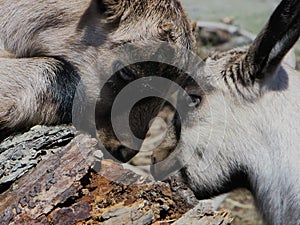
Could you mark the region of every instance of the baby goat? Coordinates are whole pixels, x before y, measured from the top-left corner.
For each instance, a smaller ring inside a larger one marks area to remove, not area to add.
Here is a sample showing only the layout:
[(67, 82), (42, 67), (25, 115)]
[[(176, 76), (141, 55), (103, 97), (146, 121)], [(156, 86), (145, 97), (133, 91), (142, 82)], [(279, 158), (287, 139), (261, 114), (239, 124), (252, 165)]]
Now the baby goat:
[(187, 114), (174, 117), (170, 138), (174, 138), (177, 129), (178, 147), (171, 153), (154, 152), (153, 157), (152, 173), (160, 179), (167, 176), (171, 169), (178, 162), (181, 167), (180, 174), (198, 198), (203, 199), (227, 192), (235, 188), (242, 187), (248, 188), (255, 197), (259, 211), (261, 212), (266, 224), (273, 225), (300, 225), (300, 73), (283, 63), (282, 59), (298, 40), (300, 33), (300, 0), (283, 0), (272, 15), (268, 23), (248, 49), (237, 49), (207, 58), (197, 71), (197, 76), (185, 83), (185, 91), (191, 98), (193, 102)]
[[(133, 80), (154, 75), (176, 79), (180, 74), (176, 68), (156, 63), (155, 66), (146, 60), (133, 60), (134, 56), (133, 52), (143, 48), (143, 58), (155, 57), (162, 44), (181, 47), (180, 55), (184, 55), (195, 47), (195, 40), (191, 25), (179, 0), (73, 0), (72, 3), (62, 0), (37, 1), (21, 0), (0, 0), (0, 49), (0, 73), (0, 142), (13, 133), (26, 130), (35, 125), (51, 125), (72, 123), (79, 129), (88, 130), (91, 134), (96, 135), (96, 128), (103, 144), (114, 157), (121, 161), (128, 161), (137, 151), (129, 150), (118, 140), (111, 126), (111, 108), (115, 98), (122, 89)], [(155, 111), (154, 104), (140, 104), (134, 105), (137, 112), (141, 114), (151, 106), (151, 112)], [(146, 133), (138, 127), (131, 126), (132, 130), (143, 138), (142, 132)], [(125, 68), (125, 63), (140, 62)], [(152, 50), (145, 51), (146, 46)]]

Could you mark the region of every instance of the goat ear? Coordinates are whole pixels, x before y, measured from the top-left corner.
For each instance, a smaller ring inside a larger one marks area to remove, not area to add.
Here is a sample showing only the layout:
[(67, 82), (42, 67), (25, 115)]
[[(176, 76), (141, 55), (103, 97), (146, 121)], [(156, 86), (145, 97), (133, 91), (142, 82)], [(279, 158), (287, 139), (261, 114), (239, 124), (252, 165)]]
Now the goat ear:
[(253, 44), (250, 47), (241, 65), (243, 69), (242, 79), (246, 84), (252, 83), (257, 79), (265, 80), (269, 76), (275, 72), (284, 57), (298, 40), (300, 33), (300, 0), (283, 0), (275, 10), (267, 24), (257, 37)]

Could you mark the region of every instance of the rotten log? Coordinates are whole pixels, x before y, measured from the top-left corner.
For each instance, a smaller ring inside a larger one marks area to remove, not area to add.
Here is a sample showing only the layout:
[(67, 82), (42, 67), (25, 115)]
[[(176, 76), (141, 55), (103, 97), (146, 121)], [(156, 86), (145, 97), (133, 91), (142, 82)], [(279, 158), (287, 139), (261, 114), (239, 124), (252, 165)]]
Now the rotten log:
[[(229, 24), (219, 22), (203, 21), (199, 21), (195, 23), (197, 28), (196, 31), (197, 42), (199, 46), (198, 55), (204, 58), (211, 54), (211, 52), (220, 51), (227, 51), (234, 48), (246, 46), (251, 44), (255, 39), (256, 35), (248, 31), (241, 28), (241, 27)], [(296, 51), (299, 55), (300, 49), (299, 45), (296, 45), (288, 54), (285, 59), (293, 68), (300, 69), (300, 61), (298, 56), (297, 58), (295, 53)]]
[[(116, 162), (101, 159), (102, 154), (97, 145), (97, 141), (87, 135), (76, 132), (74, 128), (66, 126), (52, 127), (44, 127), (38, 126), (26, 133), (5, 140), (0, 146), (1, 171), (0, 176), (1, 187), (0, 194), (0, 225), (14, 224), (43, 224), (68, 225), (75, 224), (79, 225), (98, 224), (112, 225), (117, 224), (134, 224), (139, 225), (156, 224), (190, 224), (185, 221), (192, 221), (192, 224), (229, 224), (231, 217), (226, 213), (218, 213), (213, 211), (210, 202), (199, 202), (193, 195), (191, 191), (179, 182), (168, 183), (156, 182), (149, 176), (140, 176)], [(99, 168), (98, 173), (91, 168)], [(188, 212), (197, 205), (196, 209)]]
[(198, 20), (197, 25), (200, 29), (205, 29), (213, 31), (221, 30), (225, 31), (231, 35), (234, 36), (242, 36), (249, 40), (250, 41), (255, 41), (253, 40), (257, 37), (254, 34), (248, 31), (236, 26), (218, 22), (204, 21), (199, 21)]
[(54, 151), (58, 150), (58, 146), (64, 146), (71, 141), (74, 137), (76, 132), (74, 128), (70, 127), (61, 126), (55, 127), (46, 127), (36, 126), (26, 133), (13, 136), (0, 143), (0, 192), (4, 192), (3, 191), (7, 185), (8, 186), (30, 170), (38, 164), (41, 160), (45, 160), (51, 154), (51, 150)]

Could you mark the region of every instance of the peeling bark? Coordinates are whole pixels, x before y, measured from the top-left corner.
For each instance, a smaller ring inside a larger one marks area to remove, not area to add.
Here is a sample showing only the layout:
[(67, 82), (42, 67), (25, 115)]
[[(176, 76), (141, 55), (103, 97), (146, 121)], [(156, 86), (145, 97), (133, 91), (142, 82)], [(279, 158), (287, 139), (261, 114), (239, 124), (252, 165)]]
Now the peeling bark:
[[(101, 152), (97, 147), (97, 141), (84, 134), (79, 134), (74, 128), (66, 126), (50, 127), (42, 127), (38, 126), (26, 133), (8, 139), (0, 144), (0, 163), (1, 167), (0, 180), (0, 225), (34, 224), (77, 225), (103, 224), (107, 225), (124, 224), (142, 225), (161, 224), (231, 224), (219, 221), (230, 221), (230, 216), (225, 213), (217, 213), (212, 211), (210, 201), (201, 203), (204, 208), (197, 208), (189, 212), (193, 208), (200, 202), (195, 199), (191, 191), (177, 182), (170, 183), (156, 182), (149, 176), (141, 176), (128, 169), (124, 169), (122, 165), (110, 160), (101, 160)], [(99, 172), (91, 170), (98, 167)]]

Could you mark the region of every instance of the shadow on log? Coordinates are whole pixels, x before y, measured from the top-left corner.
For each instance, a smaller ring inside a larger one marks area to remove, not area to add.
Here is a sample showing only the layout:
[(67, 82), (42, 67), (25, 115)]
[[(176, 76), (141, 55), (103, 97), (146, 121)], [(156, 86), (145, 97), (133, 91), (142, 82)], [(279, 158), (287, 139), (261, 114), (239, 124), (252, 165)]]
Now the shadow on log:
[[(167, 183), (153, 181), (151, 177), (143, 177), (115, 162), (101, 159), (101, 152), (97, 147), (97, 141), (84, 134), (77, 133), (74, 128), (66, 126), (50, 127), (36, 126), (27, 133), (10, 138), (0, 144), (0, 184), (1, 188), (0, 195), (0, 225), (13, 224), (44, 224), (67, 225), (76, 224), (80, 225), (87, 224), (126, 224), (146, 225), (155, 224), (216, 224), (220, 225), (229, 224), (232, 219), (227, 212), (213, 212), (210, 201), (199, 202), (188, 189), (180, 183), (171, 186)], [(93, 167), (99, 167), (99, 173), (94, 172)]]

